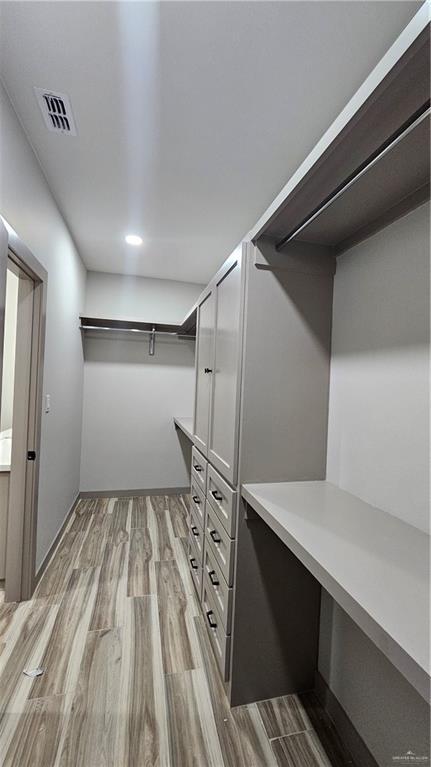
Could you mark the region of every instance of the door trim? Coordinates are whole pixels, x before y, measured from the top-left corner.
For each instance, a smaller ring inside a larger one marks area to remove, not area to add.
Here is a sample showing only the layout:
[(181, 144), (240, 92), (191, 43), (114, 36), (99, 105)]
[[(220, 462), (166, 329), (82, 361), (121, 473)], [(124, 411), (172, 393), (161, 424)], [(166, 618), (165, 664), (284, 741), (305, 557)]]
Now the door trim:
[(2, 385), (3, 356), (5, 321), (5, 306), (6, 286), (8, 239), (8, 233), (0, 216), (0, 400), (1, 402)]
[(22, 531), (20, 536), (21, 542), (20, 550), (15, 552), (13, 557), (8, 555), (9, 533), (7, 537), (5, 595), (5, 601), (19, 601), (31, 598), (36, 584), (36, 549), (40, 456), (43, 389), (43, 373), (46, 318), (46, 304), (48, 273), (16, 234), (8, 226), (8, 257), (34, 281), (32, 320), (30, 382), (28, 404), (27, 444), (19, 446), (23, 451), (34, 450), (36, 454), (36, 461), (26, 461), (25, 478), (25, 497), (22, 519), (18, 521)]

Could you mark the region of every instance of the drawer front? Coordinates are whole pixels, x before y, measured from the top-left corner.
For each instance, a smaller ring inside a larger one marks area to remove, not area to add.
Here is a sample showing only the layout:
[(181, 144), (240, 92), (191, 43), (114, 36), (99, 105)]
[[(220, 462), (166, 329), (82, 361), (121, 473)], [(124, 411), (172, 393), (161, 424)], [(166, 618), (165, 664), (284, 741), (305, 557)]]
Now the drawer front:
[(224, 631), (224, 627), (221, 621), (206, 582), (204, 578), (202, 588), (202, 607), (204, 614), (204, 619), (221, 673), (224, 681), (228, 680), (229, 674), (230, 636), (226, 635)]
[(201, 600), (202, 590), (202, 567), (199, 560), (199, 555), (195, 549), (195, 545), (193, 540), (191, 540), (191, 536), (189, 536), (188, 558), (188, 562), (189, 568), (192, 578), (199, 600)]
[(225, 529), (231, 538), (235, 538), (236, 522), (236, 510), (237, 492), (231, 488), (228, 484), (213, 467), (209, 463), (207, 473), (207, 498), (216, 512)]
[(224, 578), (219, 568), (214, 555), (210, 546), (206, 546), (204, 551), (203, 570), (203, 578), (209, 593), (211, 594), (216, 605), (220, 617), (223, 623), (224, 629), (226, 634), (231, 634), (231, 617), (233, 594), (233, 589), (228, 587)]
[(200, 489), (196, 480), (192, 476), (191, 485), (191, 497), (190, 504), (200, 522), (202, 529), (204, 529), (205, 523), (205, 497), (203, 493)]
[(207, 464), (206, 460), (198, 450), (194, 446), (192, 449), (192, 458), (191, 465), (192, 479), (196, 480), (196, 482), (199, 487), (204, 494), (206, 493)]
[(191, 505), (190, 514), (190, 528), (189, 533), (190, 537), (193, 541), (200, 558), (200, 563), (202, 566), (203, 560), (204, 538), (204, 532), (199, 519), (197, 513)]
[(234, 551), (235, 541), (231, 540), (208, 501), (206, 503), (206, 520), (205, 537), (213, 552), (216, 561), (226, 581), (228, 586), (232, 586)]

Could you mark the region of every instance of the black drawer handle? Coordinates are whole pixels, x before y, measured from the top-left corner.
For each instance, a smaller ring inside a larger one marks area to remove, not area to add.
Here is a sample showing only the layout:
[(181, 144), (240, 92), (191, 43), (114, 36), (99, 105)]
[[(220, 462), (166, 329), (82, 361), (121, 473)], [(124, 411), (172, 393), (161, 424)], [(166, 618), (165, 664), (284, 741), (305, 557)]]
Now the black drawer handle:
[(218, 544), (221, 543), (221, 538), (219, 537), (214, 537), (219, 535), (218, 534), (216, 530), (212, 530), (211, 532), (210, 530), (210, 535), (213, 541)]
[(214, 577), (216, 574), (214, 570), (208, 573), (211, 583), (215, 586), (219, 586), (220, 584), (220, 582), (215, 578)]
[(213, 491), (211, 491), (212, 496), (218, 501), (222, 501), (224, 497), (215, 490)]
[(207, 373), (212, 373), (213, 371), (213, 370), (207, 367), (204, 368), (204, 373), (209, 374)]
[(198, 568), (198, 564), (197, 566), (196, 561), (194, 557), (190, 558), (190, 562), (192, 569), (197, 570)]
[(192, 496), (192, 500), (193, 500), (195, 504), (199, 505), (201, 502), (198, 496)]
[(211, 616), (214, 614), (212, 610), (210, 610), (206, 612), (206, 614), (210, 628), (217, 628), (217, 623), (212, 621), (211, 620)]
[(199, 532), (196, 526), (191, 526), (191, 530), (194, 536), (199, 537)]
[(194, 465), (194, 468), (197, 472), (201, 472), (202, 471), (202, 467), (199, 465)]

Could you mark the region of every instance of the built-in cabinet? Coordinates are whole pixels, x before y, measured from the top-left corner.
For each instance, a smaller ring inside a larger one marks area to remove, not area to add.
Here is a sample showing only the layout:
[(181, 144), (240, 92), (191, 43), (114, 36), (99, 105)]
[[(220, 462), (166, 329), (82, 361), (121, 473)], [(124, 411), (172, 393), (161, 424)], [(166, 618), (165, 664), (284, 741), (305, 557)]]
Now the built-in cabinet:
[[(350, 744), (355, 745), (357, 763), (373, 764), (372, 750), (365, 755), (363, 742), (319, 672), (321, 587), (331, 594), (423, 698), (429, 693), (429, 659), (424, 657), (425, 634), (426, 601), (429, 590), (426, 569), (426, 534), (382, 512), (327, 481), (328, 422), (336, 391), (329, 398), (334, 279), (338, 256), (377, 234), (383, 240), (386, 228), (430, 199), (429, 17), (424, 5), (243, 242), (230, 256), (203, 293), (197, 304), (196, 402), (194, 415), (190, 529), (190, 567), (217, 662), (232, 706), (316, 688), (323, 706), (329, 708)], [(408, 266), (411, 247), (429, 250), (429, 240), (413, 214), (407, 223), (412, 235), (403, 239)], [(346, 320), (354, 329), (360, 315), (350, 292), (345, 307)], [(373, 348), (356, 343), (343, 350), (348, 376), (350, 359)], [(406, 564), (396, 590), (391, 593), (392, 569), (400, 560)], [(405, 345), (404, 335), (397, 346), (398, 363)], [(351, 540), (353, 555), (344, 561)], [(399, 613), (404, 591), (407, 607)], [(361, 576), (360, 555), (367, 563)], [(328, 642), (328, 619), (322, 641)], [(350, 649), (336, 646), (334, 654)], [(361, 529), (368, 519), (371, 531)], [(337, 560), (341, 567), (334, 578)]]
[(243, 279), (242, 272), (243, 250), (240, 246), (226, 262), (204, 292), (198, 303), (197, 313), (196, 368), (196, 387), (193, 437), (196, 445), (229, 482), (235, 483), (237, 476), (237, 453), (241, 364), (240, 355), (241, 344)]
[[(196, 389), (193, 435), (189, 562), (210, 637), (232, 706), (314, 688), (317, 665), (321, 584), (328, 585), (306, 553), (285, 545), (288, 514), (278, 507), (270, 513), (258, 494), (266, 483), (277, 495), (279, 483), (284, 483), (288, 499), (291, 482), (309, 489), (326, 485), (333, 287), (338, 256), (424, 203), (430, 196), (429, 20), (423, 8), (352, 99), (246, 239), (227, 260), (197, 302)], [(317, 522), (306, 529), (320, 551), (318, 533), (322, 510), (319, 503), (314, 511)], [(340, 527), (335, 536), (343, 561), (343, 531)], [(378, 509), (369, 514), (378, 529)], [(381, 543), (387, 555), (389, 545), (384, 535)], [(344, 350), (346, 355), (357, 353), (357, 348)], [(341, 527), (347, 515), (339, 517)]]
[(195, 392), (195, 401), (193, 435), (194, 442), (205, 456), (208, 452), (209, 418), (212, 384), (214, 349), (215, 301), (213, 290), (209, 287), (199, 301), (197, 308), (197, 332), (195, 352), (196, 377)]
[(243, 274), (242, 265), (244, 249), (240, 246), (234, 253), (214, 282), (215, 312), (213, 370), (209, 414), (209, 432), (208, 457), (211, 462), (229, 482), (235, 484), (237, 477), (237, 452), (241, 363), (240, 354), (241, 349)]
[(194, 446), (192, 452), (192, 461), (191, 492), (189, 526), (189, 567), (204, 614), (207, 627), (217, 660), (224, 680), (229, 678), (230, 645), (231, 641), (231, 624), (235, 543), (236, 501), (237, 493)]
[[(260, 529), (259, 520), (247, 516), (239, 493), (242, 482), (324, 478), (325, 469), (330, 337), (334, 259), (326, 248), (293, 245), (281, 260), (270, 243), (244, 243), (235, 250), (205, 290), (198, 304), (195, 421), (193, 431), (189, 564), (217, 660), (233, 704), (311, 687), (316, 658), (320, 585), (292, 558), (288, 558), (279, 538)], [(268, 584), (258, 578), (250, 564), (256, 556), (280, 563), (287, 587), (273, 589), (271, 611), (265, 608)], [(310, 606), (292, 621), (287, 619), (285, 608), (288, 590), (292, 590), (291, 600), (305, 599)], [(248, 637), (253, 636), (262, 651), (272, 653), (272, 673), (257, 661)], [(299, 625), (303, 623), (304, 641), (295, 642)], [(208, 361), (209, 337), (212, 341), (212, 359)], [(208, 328), (208, 317), (214, 317), (212, 333)], [(290, 648), (286, 663), (285, 646)], [(213, 300), (214, 312), (207, 310)]]

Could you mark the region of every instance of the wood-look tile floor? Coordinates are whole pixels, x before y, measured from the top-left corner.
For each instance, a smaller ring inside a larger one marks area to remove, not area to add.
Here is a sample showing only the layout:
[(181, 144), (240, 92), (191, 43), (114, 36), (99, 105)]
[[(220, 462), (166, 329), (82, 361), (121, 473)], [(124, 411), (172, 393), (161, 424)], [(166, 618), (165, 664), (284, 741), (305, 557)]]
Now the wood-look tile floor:
[[(230, 710), (200, 614), (187, 564), (186, 548), (188, 496), (80, 500), (31, 601), (19, 604), (0, 604), (0, 767), (274, 767), (326, 767), (351, 764), (333, 737), (329, 737), (325, 751), (311, 722), (320, 718), (314, 701), (290, 696)], [(33, 680), (22, 673), (24, 669), (43, 667), (43, 675)]]

